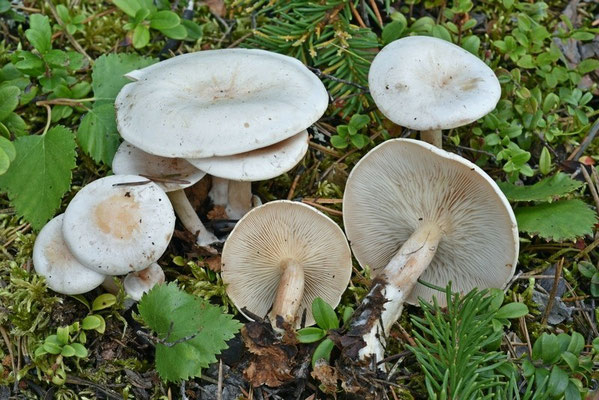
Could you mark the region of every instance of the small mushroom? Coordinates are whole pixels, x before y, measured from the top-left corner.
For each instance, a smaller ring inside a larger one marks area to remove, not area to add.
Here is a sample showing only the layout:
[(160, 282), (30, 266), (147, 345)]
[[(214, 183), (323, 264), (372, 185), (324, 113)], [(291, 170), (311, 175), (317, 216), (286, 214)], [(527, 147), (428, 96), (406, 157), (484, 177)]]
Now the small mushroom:
[(281, 317), (288, 324), (300, 326), (302, 317), (306, 313), (305, 325), (315, 324), (311, 309), (312, 301), (318, 296), (333, 307), (337, 305), (349, 281), (352, 267), (350, 250), (342, 230), (329, 218), (315, 209), (301, 203), (281, 200), (267, 203), (252, 210), (240, 220), (225, 243), (222, 255), (222, 277), (227, 286), (227, 293), (240, 311), (245, 315), (244, 309), (263, 318), (270, 312), (271, 323), (277, 327), (277, 317)]
[(251, 209), (253, 201), (250, 182), (254, 181), (271, 179), (292, 169), (304, 156), (308, 148), (309, 133), (305, 130), (287, 139), (270, 146), (231, 156), (221, 156), (199, 159), (186, 159), (194, 166), (218, 178), (213, 181), (215, 198), (222, 202), (224, 198), (222, 194), (224, 185), (223, 179), (229, 180), (225, 205), (227, 215), (232, 219), (239, 219)]
[(460, 47), (441, 39), (425, 36), (411, 36), (394, 41), (383, 48), (374, 59), (369, 70), (369, 87), (371, 95), (381, 112), (394, 123), (412, 129), (421, 131), (422, 140), (441, 148), (442, 140), (441, 130), (454, 128), (468, 124), (482, 117), (494, 109), (501, 95), (501, 90), (499, 82), (493, 71), (480, 59)]
[(445, 296), (417, 282), (418, 278), (443, 288), (451, 280), (453, 284), (452, 289), (464, 293), (474, 288), (503, 288), (513, 275), (518, 257), (519, 239), (516, 221), (509, 203), (494, 181), (476, 165), (463, 158), (423, 142), (407, 139), (395, 139), (387, 141), (371, 150), (354, 168), (348, 178), (343, 201), (344, 226), (354, 254), (360, 265), (372, 268), (375, 279), (361, 309), (353, 319), (349, 332), (358, 339), (357, 345), (348, 351), (351, 357), (364, 358), (373, 354), (378, 361), (383, 358), (383, 338), (400, 315), (404, 300), (416, 305), (418, 297), (429, 301), (434, 296), (442, 307), (446, 305)]
[(113, 172), (117, 175), (143, 175), (152, 180), (167, 193), (177, 215), (186, 229), (196, 235), (197, 244), (209, 252), (215, 254), (216, 250), (209, 246), (220, 241), (212, 232), (207, 230), (193, 208), (183, 190), (201, 180), (207, 173), (196, 168), (185, 160), (180, 158), (168, 158), (149, 154), (125, 141), (118, 148), (113, 160), (112, 166)]
[(33, 262), (36, 272), (40, 275), (45, 277), (47, 286), (55, 292), (63, 294), (72, 295), (85, 293), (94, 289), (104, 282), (105, 275), (99, 273), (81, 264), (70, 252), (64, 241), (62, 232), (63, 214), (60, 214), (47, 223), (40, 232), (36, 239), (33, 250)]
[(156, 285), (161, 284), (165, 282), (165, 275), (161, 267), (156, 263), (152, 263), (150, 266), (140, 271), (129, 273), (124, 279), (123, 284), (125, 291), (129, 297), (136, 301), (140, 301), (141, 297)]
[(268, 51), (253, 49), (225, 49), (203, 51), (177, 56), (129, 74), (135, 81), (125, 85), (118, 95), (115, 103), (118, 129), (124, 139), (146, 152), (167, 157), (200, 158), (238, 154), (265, 147), (283, 141), (313, 124), (327, 110), (328, 96), (323, 83), (297, 59)]
[(83, 264), (102, 274), (111, 275), (122, 275), (145, 268), (158, 259), (166, 249), (174, 231), (175, 215), (170, 202), (165, 192), (155, 183), (145, 178), (134, 175), (115, 175), (93, 181), (78, 192), (72, 200), (65, 211), (62, 229), (65, 242), (73, 255)]

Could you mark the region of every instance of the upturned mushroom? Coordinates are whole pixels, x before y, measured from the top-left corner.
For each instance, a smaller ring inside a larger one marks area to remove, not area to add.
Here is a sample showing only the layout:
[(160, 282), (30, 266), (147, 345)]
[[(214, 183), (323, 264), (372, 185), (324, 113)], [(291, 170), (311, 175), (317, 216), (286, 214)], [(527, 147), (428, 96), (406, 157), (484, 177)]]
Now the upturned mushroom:
[(238, 223), (225, 243), (222, 255), (222, 277), (227, 286), (227, 293), (240, 311), (250, 319), (244, 310), (261, 317), (269, 314), (271, 322), (276, 329), (285, 326), (299, 326), (305, 312), (305, 325), (315, 324), (311, 309), (312, 301), (318, 296), (333, 307), (337, 305), (349, 281), (351, 273), (351, 253), (343, 232), (331, 219), (318, 211), (301, 203), (281, 200), (267, 203), (250, 211)]
[[(228, 217), (232, 219), (239, 219), (251, 209), (252, 205), (251, 181), (265, 180), (274, 178), (292, 169), (304, 156), (308, 148), (309, 133), (305, 130), (276, 144), (244, 153), (227, 156), (218, 156), (200, 159), (187, 159), (192, 165), (220, 179), (214, 179), (213, 184), (215, 188), (215, 193), (223, 192), (223, 185), (228, 184), (225, 204)], [(222, 181), (227, 178), (227, 182)], [(221, 194), (220, 199), (224, 198)]]
[(71, 253), (64, 241), (62, 232), (63, 214), (60, 214), (47, 223), (39, 233), (36, 239), (33, 250), (33, 264), (37, 274), (45, 277), (47, 286), (55, 292), (63, 294), (72, 295), (85, 293), (98, 287), (105, 280), (105, 275), (88, 268), (77, 260)]
[(175, 220), (174, 212), (166, 193), (156, 184), (146, 178), (134, 175), (115, 175), (93, 181), (78, 192), (67, 207), (64, 216), (62, 227), (63, 236), (66, 244), (73, 255), (80, 263), (102, 274), (109, 275), (121, 275), (144, 269), (157, 260), (166, 249), (173, 233)]
[(152, 263), (150, 266), (140, 271), (130, 273), (124, 278), (123, 285), (125, 291), (130, 298), (135, 301), (140, 301), (142, 296), (155, 286), (165, 282), (165, 274), (161, 267), (156, 263)]
[(401, 313), (404, 301), (415, 304), (419, 297), (429, 301), (434, 295), (441, 306), (445, 306), (445, 296), (417, 282), (418, 278), (438, 286), (444, 286), (450, 281), (457, 292), (465, 293), (474, 288), (503, 288), (513, 275), (517, 261), (519, 244), (516, 220), (507, 200), (493, 180), (476, 165), (465, 159), (426, 143), (408, 139), (394, 139), (377, 146), (361, 159), (349, 175), (343, 201), (343, 217), (346, 232), (354, 254), (360, 265), (371, 268), (375, 277), (369, 293), (353, 318), (349, 330), (342, 340), (345, 354), (353, 359), (371, 357), (382, 360), (384, 339)]
[(127, 142), (123, 141), (117, 150), (112, 163), (113, 172), (117, 175), (142, 175), (152, 180), (167, 193), (175, 212), (185, 228), (196, 236), (196, 244), (211, 253), (217, 253), (210, 245), (219, 242), (218, 238), (204, 226), (185, 194), (184, 189), (198, 182), (207, 174), (203, 171), (198, 169), (182, 158), (168, 158), (149, 154)]
[(499, 82), (493, 71), (481, 60), (462, 48), (444, 40), (425, 36), (411, 36), (394, 41), (383, 48), (374, 59), (369, 70), (369, 90), (376, 104), (382, 113), (394, 123), (412, 129), (421, 131), (421, 139), (442, 148), (442, 129), (450, 129), (468, 124), (482, 117), (494, 109), (501, 95), (501, 90)]

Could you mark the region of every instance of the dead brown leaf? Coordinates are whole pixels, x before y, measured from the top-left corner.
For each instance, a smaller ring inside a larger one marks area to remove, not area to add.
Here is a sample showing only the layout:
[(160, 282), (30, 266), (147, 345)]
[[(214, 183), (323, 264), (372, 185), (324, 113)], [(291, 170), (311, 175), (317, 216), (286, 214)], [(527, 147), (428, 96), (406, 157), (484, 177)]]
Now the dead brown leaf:
[(214, 255), (216, 256), (208, 257), (205, 261), (207, 267), (211, 270), (215, 272), (220, 272), (221, 268), (221, 256), (219, 255)]
[(321, 388), (325, 393), (330, 394), (336, 397), (337, 386), (338, 378), (337, 370), (333, 367), (328, 364), (325, 360), (321, 359), (322, 360), (317, 361), (315, 365), (311, 374), (312, 377), (321, 383)]
[(205, 3), (209, 8), (211, 12), (212, 13), (220, 17), (224, 17), (226, 12), (226, 9), (225, 4), (223, 0), (205, 0)]
[(224, 220), (228, 219), (228, 215), (226, 214), (225, 207), (219, 205), (215, 205), (212, 210), (210, 210), (207, 214), (207, 218), (210, 220)]

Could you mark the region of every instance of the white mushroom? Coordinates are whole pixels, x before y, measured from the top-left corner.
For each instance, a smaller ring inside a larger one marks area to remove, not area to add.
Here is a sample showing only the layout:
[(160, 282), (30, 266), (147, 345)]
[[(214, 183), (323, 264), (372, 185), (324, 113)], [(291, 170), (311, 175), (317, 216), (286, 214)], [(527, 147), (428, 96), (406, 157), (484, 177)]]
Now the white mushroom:
[(47, 223), (37, 236), (34, 246), (33, 253), (33, 262), (36, 272), (40, 275), (45, 277), (47, 286), (55, 292), (70, 295), (85, 293), (99, 286), (104, 281), (105, 275), (99, 273), (81, 264), (70, 252), (63, 239), (62, 230), (63, 214), (60, 214)]
[(136, 175), (115, 175), (99, 179), (87, 185), (77, 193), (65, 211), (62, 230), (64, 239), (72, 254), (83, 264), (102, 274), (111, 275), (121, 275), (146, 268), (163, 254), (173, 234), (175, 219), (174, 212), (166, 194), (158, 185), (147, 179)]
[(438, 147), (442, 147), (441, 130), (455, 128), (475, 121), (494, 109), (500, 97), (501, 91), (500, 85), (493, 71), (481, 60), (462, 48), (444, 40), (425, 36), (411, 36), (394, 41), (383, 48), (374, 59), (369, 70), (369, 87), (371, 95), (381, 112), (392, 121), (399, 125), (412, 129), (421, 131), (422, 139)]
[[(221, 205), (215, 201), (216, 204), (225, 206), (228, 217), (232, 219), (239, 219), (251, 209), (253, 201), (251, 190), (251, 181), (266, 180), (280, 175), (292, 169), (304, 156), (307, 151), (309, 138), (308, 132), (305, 130), (287, 139), (270, 146), (244, 153), (227, 156), (221, 156), (199, 159), (187, 159), (192, 165), (216, 177), (213, 181), (213, 198), (225, 203)], [(225, 184), (222, 179), (229, 179), (226, 198), (222, 195)]]
[(265, 147), (282, 141), (296, 134), (317, 121), (327, 108), (328, 96), (323, 83), (297, 59), (262, 50), (251, 49), (225, 49), (204, 51), (181, 55), (129, 74), (136, 81), (125, 85), (117, 96), (116, 103), (118, 129), (124, 139), (146, 152), (167, 157), (200, 158), (237, 154)]
[(207, 230), (191, 205), (183, 189), (196, 183), (204, 177), (207, 173), (196, 168), (185, 160), (180, 158), (169, 158), (153, 155), (145, 152), (129, 143), (124, 141), (119, 147), (114, 157), (112, 165), (113, 172), (118, 175), (143, 175), (151, 179), (167, 193), (175, 211), (185, 228), (196, 236), (196, 241), (199, 246), (212, 253), (217, 253), (210, 245), (220, 241), (212, 232)]
[(369, 152), (353, 169), (347, 181), (343, 202), (344, 226), (354, 254), (360, 264), (371, 268), (376, 277), (370, 292), (352, 322), (348, 335), (357, 339), (358, 345), (350, 351), (354, 357), (358, 348), (360, 357), (374, 356), (378, 361), (383, 358), (383, 338), (400, 315), (404, 300), (416, 305), (418, 297), (429, 301), (434, 295), (441, 306), (446, 304), (445, 296), (416, 282), (420, 276), (424, 281), (443, 287), (451, 280), (453, 290), (464, 293), (474, 288), (503, 288), (512, 276), (517, 262), (519, 242), (516, 220), (507, 200), (493, 180), (476, 165), (460, 157), (423, 142), (406, 139), (387, 140)]
[(318, 296), (333, 307), (337, 305), (349, 281), (351, 273), (351, 254), (343, 232), (331, 219), (314, 209), (301, 203), (283, 200), (267, 203), (250, 211), (238, 223), (225, 243), (222, 256), (222, 277), (227, 286), (227, 293), (242, 314), (244, 309), (261, 317), (266, 316), (272, 307), (271, 322), (276, 325), (277, 315), (290, 324), (300, 326), (302, 314), (306, 313), (306, 325), (314, 324), (311, 308), (312, 301)]
[(124, 279), (123, 284), (125, 291), (129, 297), (136, 301), (140, 301), (142, 296), (156, 285), (161, 284), (165, 282), (165, 275), (161, 267), (156, 263), (152, 263), (150, 266), (140, 271), (129, 273)]

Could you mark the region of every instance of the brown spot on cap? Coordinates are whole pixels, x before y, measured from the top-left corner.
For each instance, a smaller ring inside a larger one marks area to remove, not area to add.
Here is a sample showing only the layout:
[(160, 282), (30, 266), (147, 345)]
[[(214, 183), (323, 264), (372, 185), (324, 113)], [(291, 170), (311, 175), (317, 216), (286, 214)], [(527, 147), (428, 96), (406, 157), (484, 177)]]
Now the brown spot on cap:
[(93, 212), (98, 228), (104, 233), (120, 239), (130, 239), (133, 233), (139, 229), (139, 224), (140, 216), (139, 205), (131, 195), (127, 196), (114, 195), (99, 203)]

